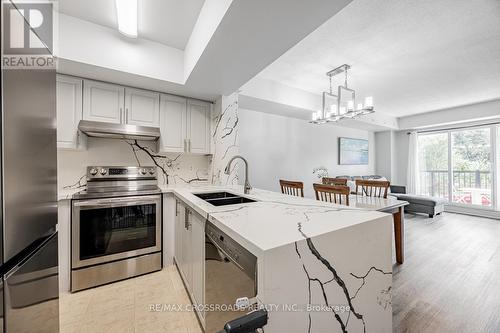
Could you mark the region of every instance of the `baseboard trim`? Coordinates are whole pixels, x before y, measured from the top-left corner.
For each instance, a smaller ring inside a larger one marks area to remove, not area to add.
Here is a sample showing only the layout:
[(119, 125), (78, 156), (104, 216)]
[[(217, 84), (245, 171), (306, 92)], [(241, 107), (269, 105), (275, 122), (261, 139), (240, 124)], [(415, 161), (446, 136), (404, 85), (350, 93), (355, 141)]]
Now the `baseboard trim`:
[(445, 212), (455, 213), (474, 216), (489, 218), (496, 219), (500, 220), (500, 211), (489, 210), (481, 209), (476, 209), (467, 207), (463, 207), (447, 205), (445, 207)]

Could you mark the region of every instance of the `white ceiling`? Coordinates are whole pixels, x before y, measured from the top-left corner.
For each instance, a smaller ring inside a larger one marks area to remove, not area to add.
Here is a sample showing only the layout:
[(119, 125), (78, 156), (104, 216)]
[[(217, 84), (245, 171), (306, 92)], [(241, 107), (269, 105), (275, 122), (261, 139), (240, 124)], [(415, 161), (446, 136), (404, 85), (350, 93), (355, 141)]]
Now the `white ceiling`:
[[(154, 41), (183, 50), (187, 43), (202, 7), (204, 0), (138, 0), (138, 29), (139, 37)], [(59, 12), (101, 25), (117, 29), (117, 22), (116, 15), (115, 0), (59, 0)]]
[[(376, 111), (400, 117), (424, 112), (500, 98), (500, 0), (355, 0), (264, 70), (258, 76), (308, 91), (318, 93), (328, 88), (327, 71), (344, 63), (351, 64), (350, 86), (356, 89), (358, 96), (374, 95)], [(336, 85), (342, 81), (336, 80)]]

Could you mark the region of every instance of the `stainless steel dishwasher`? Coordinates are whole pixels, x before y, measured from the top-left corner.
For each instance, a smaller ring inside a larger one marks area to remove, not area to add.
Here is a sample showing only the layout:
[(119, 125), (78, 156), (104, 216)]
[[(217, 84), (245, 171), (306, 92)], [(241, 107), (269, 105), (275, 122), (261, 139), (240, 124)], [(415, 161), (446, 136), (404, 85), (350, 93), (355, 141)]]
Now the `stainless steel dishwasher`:
[(224, 326), (228, 322), (242, 316), (250, 310), (247, 309), (238, 310), (234, 307), (237, 299), (245, 297), (250, 299), (255, 297), (257, 293), (257, 258), (247, 250), (207, 220), (205, 230), (205, 302), (208, 309), (205, 313), (205, 332), (210, 333), (219, 332)]

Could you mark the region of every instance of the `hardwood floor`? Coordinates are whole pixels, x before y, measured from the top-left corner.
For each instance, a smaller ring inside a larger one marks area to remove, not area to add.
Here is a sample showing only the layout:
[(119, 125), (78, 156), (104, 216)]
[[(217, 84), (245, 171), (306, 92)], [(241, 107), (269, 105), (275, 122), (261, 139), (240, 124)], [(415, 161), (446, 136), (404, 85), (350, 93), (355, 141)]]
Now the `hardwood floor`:
[(405, 228), (406, 240), (406, 251), (405, 264), (394, 267), (393, 318), (393, 332), (500, 332), (500, 220), (495, 220), (448, 213), (443, 215), (432, 219), (422, 216), (406, 214)]

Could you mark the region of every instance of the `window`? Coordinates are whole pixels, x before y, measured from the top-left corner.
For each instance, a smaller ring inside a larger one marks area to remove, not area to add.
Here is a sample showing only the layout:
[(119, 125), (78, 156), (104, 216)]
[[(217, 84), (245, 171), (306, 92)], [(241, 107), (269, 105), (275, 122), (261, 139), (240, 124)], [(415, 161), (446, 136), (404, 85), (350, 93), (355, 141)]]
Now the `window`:
[(448, 170), (449, 159), (448, 156), (448, 133), (439, 133), (437, 134), (431, 134), (419, 135), (418, 139), (420, 179), (420, 194), (433, 197), (448, 198), (449, 183)]
[(453, 202), (462, 204), (492, 207), (492, 182), (491, 135), (489, 127), (481, 129), (464, 130), (451, 133), (452, 143), (452, 164), (453, 182), (452, 186), (453, 194)]
[(494, 207), (494, 161), (493, 154), (495, 127), (480, 127), (429, 133), (419, 134), (418, 139), (419, 181), (419, 192), (423, 195), (439, 197), (447, 200), (452, 204), (457, 205), (490, 208)]

